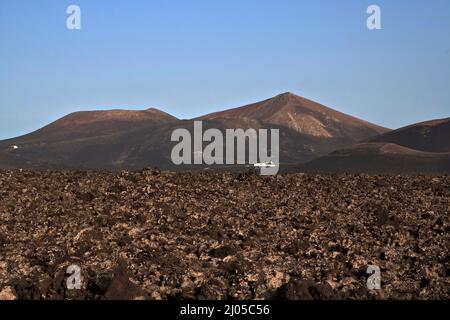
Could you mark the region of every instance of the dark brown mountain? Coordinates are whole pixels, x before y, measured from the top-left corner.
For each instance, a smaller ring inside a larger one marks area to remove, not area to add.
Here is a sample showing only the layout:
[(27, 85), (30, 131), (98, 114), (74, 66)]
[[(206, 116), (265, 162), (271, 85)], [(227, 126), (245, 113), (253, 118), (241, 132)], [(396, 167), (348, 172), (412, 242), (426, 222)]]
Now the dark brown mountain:
[(164, 112), (154, 108), (144, 110), (118, 110), (74, 112), (32, 133), (16, 138), (0, 141), (0, 167), (4, 168), (65, 169), (113, 169), (123, 160), (125, 161), (128, 153), (127, 148), (135, 148), (137, 137), (127, 137), (132, 133), (141, 129), (150, 132), (157, 131), (157, 128), (171, 123), (178, 122), (178, 119)]
[(357, 144), (340, 150), (335, 151), (326, 156), (321, 157), (296, 168), (301, 171), (332, 172), (357, 172), (380, 173), (423, 173), (446, 174), (450, 173), (450, 118), (419, 123), (395, 130), (379, 136), (366, 143)]
[(231, 118), (246, 118), (255, 119), (268, 124), (279, 125), (287, 127), (301, 134), (322, 138), (339, 139), (356, 142), (388, 132), (390, 130), (342, 113), (324, 106), (320, 104), (288, 92), (267, 100), (241, 107), (206, 115), (198, 118), (204, 120)]
[[(167, 169), (181, 169), (173, 166), (170, 157), (172, 147), (176, 144), (169, 141), (173, 130), (182, 127), (192, 131), (193, 120), (179, 120), (155, 108), (143, 111), (129, 111), (123, 110), (80, 112), (71, 114), (39, 130), (24, 136), (0, 142), (0, 168), (37, 168), (41, 169), (54, 168), (87, 169), (138, 169), (148, 166), (155, 166)], [(201, 117), (195, 120), (203, 120), (204, 129), (217, 128), (224, 132), (228, 128), (280, 129), (280, 163), (304, 163), (337, 149), (345, 147), (364, 139), (369, 139), (389, 130), (341, 113), (288, 92), (262, 102)]]
[[(245, 106), (214, 113), (199, 117), (198, 120), (213, 120), (228, 123), (239, 120), (243, 123), (247, 123), (249, 127), (258, 128), (272, 128), (280, 130), (280, 160), (282, 164), (303, 163), (335, 150), (378, 135), (390, 130), (342, 113), (312, 101), (288, 92), (266, 100)], [(237, 126), (228, 126), (232, 128)]]
[(450, 152), (450, 118), (434, 120), (411, 125), (397, 130), (387, 132), (368, 141), (372, 142), (379, 142), (394, 143), (409, 148), (422, 151), (431, 152)]
[(15, 139), (10, 139), (20, 143), (27, 143), (33, 141), (65, 141), (75, 139), (80, 139), (104, 136), (109, 135), (142, 127), (177, 121), (178, 119), (164, 112), (154, 108), (150, 108), (146, 110), (116, 110), (94, 111), (84, 111), (72, 113), (32, 133)]
[(298, 171), (309, 172), (336, 172), (359, 173), (388, 174), (446, 174), (450, 173), (450, 153), (432, 153), (419, 151), (400, 146), (395, 144), (383, 143), (369, 143), (365, 144), (358, 144), (345, 149), (338, 150), (326, 156), (317, 159), (297, 168)]

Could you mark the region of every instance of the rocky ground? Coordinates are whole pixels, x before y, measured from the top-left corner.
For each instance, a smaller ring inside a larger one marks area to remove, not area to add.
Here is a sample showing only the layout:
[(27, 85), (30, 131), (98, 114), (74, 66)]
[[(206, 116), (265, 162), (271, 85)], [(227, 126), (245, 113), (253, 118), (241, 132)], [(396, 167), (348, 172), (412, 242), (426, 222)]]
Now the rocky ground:
[[(145, 170), (139, 172), (108, 173), (104, 172), (50, 172), (0, 171), (0, 299), (330, 299), (450, 299), (450, 280), (449, 241), (450, 177), (285, 174), (272, 177), (262, 177), (252, 173), (176, 173)], [(381, 267), (382, 289), (370, 291), (366, 286), (368, 264)], [(68, 290), (66, 268), (74, 264), (81, 268), (81, 290)]]

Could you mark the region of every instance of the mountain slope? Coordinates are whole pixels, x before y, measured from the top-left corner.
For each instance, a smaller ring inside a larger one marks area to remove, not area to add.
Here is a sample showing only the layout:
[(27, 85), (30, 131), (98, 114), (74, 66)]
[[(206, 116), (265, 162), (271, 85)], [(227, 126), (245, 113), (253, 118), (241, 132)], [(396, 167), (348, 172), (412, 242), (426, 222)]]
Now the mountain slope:
[[(164, 112), (154, 108), (144, 110), (123, 110), (85, 111), (72, 113), (32, 133), (16, 138), (0, 141), (0, 168), (65, 169), (111, 169), (116, 168), (115, 163), (126, 157), (127, 153), (127, 146), (132, 148), (138, 143), (130, 134), (141, 129), (151, 132), (155, 131), (159, 127), (178, 121), (178, 119)], [(19, 149), (12, 149), (14, 145)]]
[[(178, 128), (187, 128), (192, 134), (193, 120), (180, 120), (154, 108), (142, 111), (112, 110), (108, 111), (76, 112), (60, 119), (28, 135), (0, 142), (0, 168), (11, 168), (58, 169), (62, 168), (77, 169), (138, 169), (149, 166), (154, 166), (166, 169), (198, 169), (200, 166), (179, 168), (171, 163), (171, 150), (176, 143), (171, 141), (171, 133)], [(280, 164), (305, 163), (338, 149), (346, 147), (360, 140), (369, 138), (389, 130), (346, 115), (290, 93), (286, 93), (262, 102), (201, 117), (195, 120), (203, 120), (204, 129), (217, 128), (223, 133), (228, 129), (244, 128), (263, 129), (280, 129)]]
[(322, 138), (332, 138), (355, 142), (370, 138), (390, 130), (339, 112), (307, 99), (298, 96), (288, 92), (267, 100), (241, 107), (206, 115), (198, 118), (203, 120), (207, 120), (223, 118), (247, 118), (256, 119), (264, 123), (268, 123), (285, 126), (291, 128), (299, 133)]
[(164, 112), (154, 108), (150, 108), (146, 110), (115, 110), (74, 112), (32, 133), (16, 138), (7, 140), (0, 142), (0, 146), (4, 142), (27, 143), (34, 141), (65, 141), (73, 139), (77, 139), (95, 137), (112, 134), (133, 129), (139, 127), (177, 121), (178, 119)]
[(326, 156), (316, 159), (301, 166), (297, 167), (297, 171), (310, 172), (337, 172), (360, 173), (387, 174), (446, 174), (450, 173), (450, 153), (435, 153), (419, 151), (390, 143), (363, 143), (333, 152)]
[(450, 118), (434, 120), (412, 125), (385, 133), (370, 140), (370, 142), (378, 142), (393, 143), (413, 149), (429, 152), (450, 152)]
[(377, 173), (425, 173), (446, 174), (450, 173), (450, 118), (418, 123), (382, 134), (363, 143), (356, 144), (333, 152), (327, 155), (311, 161), (303, 165), (299, 165), (296, 169), (301, 171), (326, 172), (354, 172)]

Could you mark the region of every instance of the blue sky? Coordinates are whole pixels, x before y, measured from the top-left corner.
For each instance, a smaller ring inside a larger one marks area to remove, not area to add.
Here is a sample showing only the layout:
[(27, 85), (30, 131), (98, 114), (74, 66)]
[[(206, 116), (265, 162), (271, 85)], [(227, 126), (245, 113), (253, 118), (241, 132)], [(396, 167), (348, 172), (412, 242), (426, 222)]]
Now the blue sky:
[[(72, 111), (117, 108), (144, 109), (152, 105), (183, 119), (261, 100), (286, 91), (291, 91), (336, 109), (378, 124), (393, 128), (424, 120), (450, 116), (450, 0), (324, 0), (320, 1), (258, 0), (194, 1), (110, 0), (0, 0), (0, 139), (28, 133)], [(82, 31), (69, 31), (66, 27), (66, 9), (71, 3), (80, 6), (82, 13)], [(382, 30), (370, 31), (366, 28), (366, 8), (372, 4), (380, 5), (382, 12)]]

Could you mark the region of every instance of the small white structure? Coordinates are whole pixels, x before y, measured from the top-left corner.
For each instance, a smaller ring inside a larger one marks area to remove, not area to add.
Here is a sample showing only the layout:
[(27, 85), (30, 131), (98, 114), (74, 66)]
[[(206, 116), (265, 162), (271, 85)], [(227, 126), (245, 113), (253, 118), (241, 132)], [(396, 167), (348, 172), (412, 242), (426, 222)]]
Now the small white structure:
[(255, 163), (254, 166), (256, 168), (267, 168), (276, 167), (276, 165), (271, 161), (267, 162), (261, 163)]
[(19, 149), (19, 146), (15, 145), (12, 145), (11, 148), (12, 150), (16, 150)]

